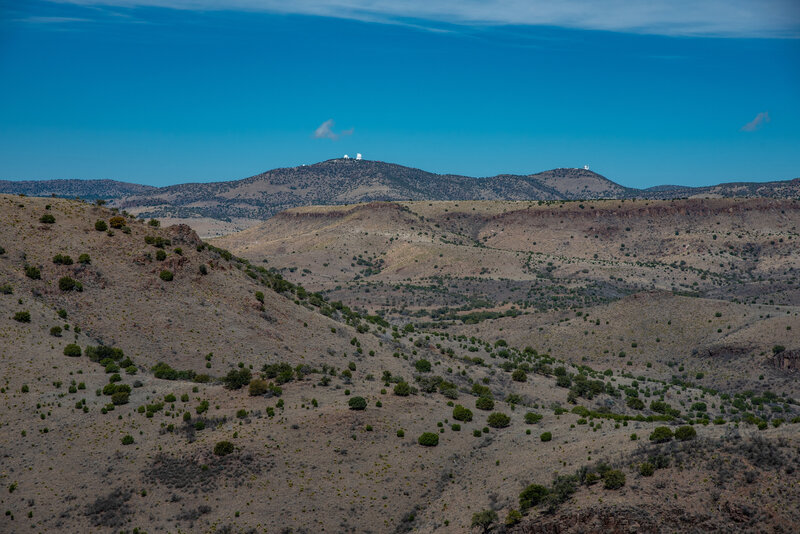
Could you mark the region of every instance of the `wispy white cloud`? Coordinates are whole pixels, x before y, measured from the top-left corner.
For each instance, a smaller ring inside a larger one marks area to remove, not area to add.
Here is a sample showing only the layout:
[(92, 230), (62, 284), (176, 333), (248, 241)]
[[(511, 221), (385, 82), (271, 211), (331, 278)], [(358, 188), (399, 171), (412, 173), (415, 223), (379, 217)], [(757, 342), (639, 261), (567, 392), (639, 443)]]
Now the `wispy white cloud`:
[(740, 131), (748, 132), (752, 132), (758, 130), (763, 127), (764, 124), (769, 123), (771, 119), (768, 112), (761, 112), (756, 115), (754, 119), (741, 127)]
[(75, 17), (42, 16), (33, 16), (25, 18), (17, 19), (20, 22), (36, 24), (62, 24), (78, 22), (91, 22), (91, 19)]
[(298, 0), (54, 0), (64, 3), (121, 7), (160, 7), (184, 10), (206, 11), (239, 10), (312, 15), (360, 20), (372, 22), (411, 24), (437, 30), (436, 24), (475, 25), (547, 25), (571, 28), (678, 36), (800, 38), (800, 3), (796, 0), (607, 0), (603, 2), (590, 0)]
[(352, 128), (342, 131), (338, 133), (333, 130), (335, 123), (333, 119), (328, 119), (321, 124), (314, 132), (313, 137), (317, 139), (327, 139), (336, 140), (344, 136), (352, 135), (354, 129)]

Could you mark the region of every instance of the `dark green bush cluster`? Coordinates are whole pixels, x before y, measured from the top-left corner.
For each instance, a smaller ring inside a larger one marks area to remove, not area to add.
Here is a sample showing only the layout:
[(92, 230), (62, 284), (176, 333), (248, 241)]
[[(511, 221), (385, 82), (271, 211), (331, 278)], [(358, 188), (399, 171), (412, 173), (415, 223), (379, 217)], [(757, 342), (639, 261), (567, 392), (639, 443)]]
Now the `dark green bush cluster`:
[(14, 320), (21, 323), (30, 323), (31, 319), (31, 317), (30, 312), (26, 311), (19, 311), (21, 312), (16, 312), (13, 317)]
[(252, 376), (251, 371), (247, 368), (243, 367), (238, 370), (230, 370), (222, 380), (226, 389), (237, 390), (250, 383)]
[(125, 222), (126, 222), (124, 217), (118, 215), (110, 218), (109, 223), (110, 227), (116, 229), (121, 229), (124, 225), (125, 227)]
[(680, 411), (671, 407), (668, 403), (661, 401), (652, 401), (650, 404), (650, 409), (655, 412), (674, 417), (680, 417)]
[(220, 441), (215, 444), (213, 451), (215, 455), (220, 456), (225, 456), (230, 454), (234, 452), (234, 445), (229, 441)]
[(0, 286), (0, 294), (4, 294), (7, 295), (9, 294), (13, 294), (13, 288), (10, 284), (6, 283), (1, 285)]
[(528, 424), (533, 424), (537, 423), (542, 420), (543, 416), (540, 414), (533, 412), (527, 412), (524, 417), (525, 422)]
[(432, 367), (430, 361), (423, 359), (419, 359), (413, 364), (418, 372), (430, 372)]
[(69, 344), (64, 348), (63, 352), (65, 356), (74, 357), (80, 357), (82, 353), (80, 346), (76, 344)]
[(146, 244), (151, 245), (157, 248), (163, 248), (166, 246), (171, 246), (171, 241), (160, 236), (147, 235), (144, 239)]
[(421, 391), (428, 393), (432, 393), (438, 390), (446, 397), (452, 399), (458, 398), (457, 386), (453, 383), (446, 380), (439, 376), (431, 376), (415, 375), (415, 380), (419, 386)]
[(95, 223), (94, 227), (96, 231), (105, 231), (109, 228), (108, 227), (107, 223), (103, 220), (97, 220)]
[(406, 381), (401, 381), (395, 385), (394, 390), (394, 394), (400, 396), (409, 396), (412, 392), (412, 388)]
[(292, 381), (294, 377), (294, 370), (289, 363), (282, 362), (278, 363), (270, 364), (262, 366), (262, 372), (265, 378), (274, 379), (277, 384), (280, 385)]
[(482, 396), (476, 399), (476, 408), (486, 411), (491, 411), (494, 407), (494, 402), (491, 398)]
[(455, 405), (452, 412), (453, 419), (464, 422), (468, 422), (472, 421), (473, 417), (472, 411), (465, 407), (461, 405)]
[(153, 366), (151, 370), (156, 378), (171, 380), (191, 380), (199, 378), (193, 370), (176, 370), (167, 364), (162, 362), (160, 362)]
[(495, 428), (504, 428), (510, 426), (510, 417), (504, 413), (498, 412), (494, 412), (487, 417), (487, 422), (490, 427)]
[(53, 259), (53, 263), (57, 265), (72, 265), (73, 261), (71, 257), (67, 255), (57, 254)]
[(348, 400), (348, 405), (351, 410), (355, 410), (359, 411), (365, 409), (367, 405), (367, 401), (363, 397), (355, 396)]
[(164, 261), (167, 256), (166, 252), (162, 249), (160, 249), (156, 251), (156, 260), (159, 261)]
[(686, 441), (694, 439), (697, 435), (697, 433), (693, 426), (685, 425), (677, 428), (674, 434), (675, 438), (680, 441)]
[(25, 265), (24, 270), (27, 277), (36, 280), (41, 279), (41, 274), (40, 269), (34, 266), (30, 265)]
[(673, 433), (669, 427), (662, 426), (660, 427), (656, 427), (649, 437), (650, 441), (657, 443), (661, 443), (670, 441), (673, 437)]
[(430, 447), (438, 445), (439, 439), (439, 435), (435, 433), (427, 432), (421, 434), (418, 439), (418, 443), (421, 445)]
[(39, 222), (46, 224), (51, 224), (55, 223), (55, 218), (52, 214), (48, 213), (46, 213), (39, 218)]
[(160, 279), (167, 282), (172, 281), (174, 277), (173, 273), (171, 271), (164, 269), (166, 270), (162, 270), (159, 274)]
[(111, 361), (118, 361), (124, 359), (124, 354), (122, 349), (101, 345), (99, 346), (87, 346), (85, 349), (86, 356), (92, 361), (99, 362), (103, 365), (107, 365)]
[(86, 265), (91, 264), (91, 259), (89, 255), (89, 254), (84, 253), (79, 256), (78, 261), (80, 263)]
[(72, 291), (76, 291), (80, 292), (83, 290), (83, 286), (81, 282), (74, 279), (68, 276), (60, 277), (58, 284), (60, 290), (65, 292)]

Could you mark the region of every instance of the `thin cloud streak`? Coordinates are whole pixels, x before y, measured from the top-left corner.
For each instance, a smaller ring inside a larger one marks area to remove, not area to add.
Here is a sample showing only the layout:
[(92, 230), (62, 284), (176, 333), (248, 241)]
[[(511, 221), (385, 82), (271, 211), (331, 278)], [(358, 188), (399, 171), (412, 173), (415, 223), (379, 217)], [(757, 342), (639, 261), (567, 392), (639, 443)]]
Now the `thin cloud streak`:
[(759, 112), (753, 120), (744, 125), (740, 130), (744, 132), (751, 132), (756, 131), (762, 128), (765, 124), (770, 122), (771, 120), (768, 112)]
[(336, 133), (333, 129), (335, 123), (333, 119), (328, 119), (321, 124), (315, 131), (313, 135), (314, 139), (324, 139), (337, 140), (344, 136), (352, 135), (354, 129), (352, 128)]
[(435, 24), (474, 25), (517, 25), (526, 26), (545, 25), (579, 29), (676, 36), (722, 37), (800, 38), (800, 2), (794, 0), (610, 0), (601, 3), (593, 0), (475, 0), (441, 0), (434, 2), (427, 0), (294, 0), (290, 2), (283, 0), (53, 0), (62, 3), (125, 8), (154, 7), (198, 11), (244, 11), (310, 15), (407, 25), (439, 31)]

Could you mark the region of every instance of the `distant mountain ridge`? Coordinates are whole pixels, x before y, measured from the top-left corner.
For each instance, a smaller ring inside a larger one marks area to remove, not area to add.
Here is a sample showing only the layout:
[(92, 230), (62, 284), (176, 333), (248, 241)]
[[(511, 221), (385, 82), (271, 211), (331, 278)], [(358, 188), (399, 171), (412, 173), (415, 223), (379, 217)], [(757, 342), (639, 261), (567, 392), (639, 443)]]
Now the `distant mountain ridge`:
[(34, 196), (78, 196), (89, 199), (104, 198), (116, 207), (145, 216), (180, 219), (206, 218), (225, 221), (238, 220), (263, 220), (283, 210), (299, 206), (347, 204), (362, 202), (404, 200), (584, 200), (600, 198), (645, 198), (666, 199), (701, 195), (726, 197), (745, 196), (788, 198), (800, 196), (800, 179), (763, 183), (731, 183), (705, 187), (659, 186), (646, 189), (626, 188), (588, 169), (561, 168), (528, 175), (506, 174), (483, 178), (431, 173), (419, 169), (378, 161), (346, 159), (338, 158), (311, 165), (274, 169), (245, 179), (207, 183), (188, 183), (158, 188), (109, 180), (61, 180), (14, 182), (0, 180), (0, 193), (22, 193)]

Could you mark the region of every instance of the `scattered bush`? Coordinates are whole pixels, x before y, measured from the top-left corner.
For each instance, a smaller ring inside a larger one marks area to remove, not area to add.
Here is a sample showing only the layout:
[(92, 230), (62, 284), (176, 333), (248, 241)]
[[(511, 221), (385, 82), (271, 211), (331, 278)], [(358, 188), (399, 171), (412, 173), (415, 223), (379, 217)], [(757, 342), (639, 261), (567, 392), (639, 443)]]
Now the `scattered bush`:
[(84, 253), (79, 256), (78, 261), (78, 262), (82, 264), (87, 265), (91, 263), (91, 259), (89, 255), (89, 254)]
[(109, 224), (111, 228), (120, 229), (124, 226), (125, 226), (125, 218), (121, 216), (114, 216), (109, 219)]
[(230, 454), (234, 452), (234, 446), (231, 442), (227, 441), (220, 441), (215, 444), (213, 451), (215, 455), (220, 456), (225, 456)]
[(534, 412), (527, 412), (524, 417), (525, 423), (530, 424), (534, 424), (540, 422), (543, 417), (542, 415)]
[(497, 428), (504, 428), (510, 426), (510, 417), (504, 413), (498, 412), (494, 412), (487, 417), (487, 422), (490, 427)]
[(46, 213), (39, 218), (39, 222), (46, 224), (51, 224), (55, 223), (55, 218), (52, 214), (48, 213)]
[(351, 410), (355, 410), (359, 411), (365, 409), (367, 405), (367, 401), (362, 397), (356, 396), (349, 399), (348, 405)]
[(249, 385), (249, 396), (260, 396), (266, 394), (269, 390), (268, 383), (264, 380), (256, 378), (251, 381)]
[(427, 432), (420, 435), (417, 442), (421, 445), (430, 447), (438, 445), (439, 439), (439, 435), (435, 433)]
[(156, 260), (159, 261), (164, 261), (167, 256), (166, 252), (162, 249), (160, 249), (156, 251)]
[(7, 284), (0, 285), (0, 294), (6, 294), (4, 295), (13, 294), (13, 288), (10, 284), (6, 283)]
[(498, 521), (498, 515), (496, 511), (489, 509), (472, 514), (471, 528), (480, 528), (484, 534), (488, 534), (492, 529), (492, 525)]
[(232, 390), (237, 390), (250, 383), (252, 375), (249, 369), (245, 368), (242, 368), (238, 370), (231, 370), (222, 380), (226, 388)]
[(512, 380), (519, 382), (526, 382), (527, 380), (527, 376), (526, 372), (522, 369), (517, 368), (511, 375)]
[(129, 392), (119, 390), (114, 392), (111, 396), (112, 403), (115, 405), (123, 405), (129, 403)]
[(476, 408), (482, 410), (489, 411), (494, 408), (494, 402), (491, 398), (485, 397), (479, 397), (476, 401)]
[(102, 220), (97, 220), (94, 226), (96, 231), (105, 231), (109, 228), (106, 222)]
[(75, 290), (79, 292), (83, 290), (82, 283), (68, 276), (63, 276), (65, 277), (60, 278), (58, 284), (60, 290), (66, 292)]
[(50, 335), (54, 337), (61, 337), (62, 333), (62, 328), (59, 326), (53, 326), (50, 330)]
[(173, 280), (173, 273), (170, 271), (165, 269), (160, 272), (159, 276), (163, 281), (167, 281), (168, 282)]
[(552, 440), (552, 436), (551, 432), (545, 432), (540, 435), (541, 442), (548, 442)]
[(76, 344), (69, 344), (64, 348), (63, 352), (65, 356), (74, 357), (80, 357), (82, 353), (80, 346)]
[(695, 438), (697, 434), (693, 426), (686, 425), (680, 427), (676, 430), (674, 434), (675, 438), (681, 441), (686, 441), (691, 440)]
[(468, 422), (472, 421), (473, 415), (472, 411), (468, 409), (461, 405), (455, 405), (452, 412), (453, 419), (464, 422)]
[(418, 372), (430, 372), (432, 367), (430, 361), (424, 359), (420, 359), (415, 362), (415, 367)]
[(394, 390), (395, 395), (402, 396), (409, 396), (411, 392), (411, 387), (405, 380), (400, 382), (395, 385)]
[(19, 311), (21, 312), (16, 312), (13, 317), (14, 320), (18, 322), (25, 323), (30, 323), (31, 321), (31, 317), (30, 312), (26, 311)]
[(547, 487), (537, 484), (531, 484), (522, 491), (519, 496), (519, 501), (520, 509), (524, 511), (541, 503), (547, 496), (549, 492)]
[(122, 443), (122, 445), (129, 445), (134, 443), (134, 439), (131, 435), (127, 435), (123, 437), (121, 441)]
[(24, 269), (26, 276), (32, 279), (36, 280), (41, 279), (41, 274), (40, 269), (34, 266), (30, 265), (26, 265)]
[(67, 255), (57, 254), (53, 259), (53, 263), (57, 265), (72, 265), (73, 261), (71, 257)]
[(662, 426), (654, 429), (654, 431), (650, 434), (649, 439), (656, 443), (661, 443), (670, 441), (673, 437), (673, 433), (668, 427)]
[(621, 471), (612, 469), (605, 472), (603, 476), (604, 484), (605, 489), (619, 489), (625, 485), (625, 474)]
[(654, 465), (649, 462), (643, 462), (639, 467), (639, 473), (643, 476), (648, 477), (653, 475), (655, 470)]

